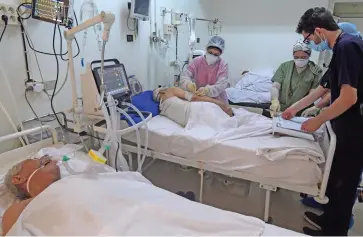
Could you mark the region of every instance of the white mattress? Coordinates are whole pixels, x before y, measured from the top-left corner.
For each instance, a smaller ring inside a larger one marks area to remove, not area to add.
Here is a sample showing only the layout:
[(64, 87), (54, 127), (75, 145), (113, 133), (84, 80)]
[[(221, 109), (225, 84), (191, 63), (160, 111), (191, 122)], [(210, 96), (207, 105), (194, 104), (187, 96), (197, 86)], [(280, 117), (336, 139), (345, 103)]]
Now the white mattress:
[[(184, 157), (190, 160), (201, 161), (215, 165), (228, 171), (238, 171), (264, 178), (272, 179), (289, 184), (310, 186), (314, 186), (321, 181), (322, 173), (316, 162), (304, 160), (288, 160), (270, 161), (263, 157), (256, 154), (255, 147), (266, 139), (265, 135), (260, 137), (253, 137), (227, 141), (219, 144), (192, 157)], [(171, 154), (177, 145), (174, 139), (169, 139), (173, 134), (182, 130), (182, 127), (165, 117), (161, 116), (156, 116), (148, 123), (149, 135), (149, 148), (161, 153)], [(135, 133), (124, 137), (127, 141), (135, 142), (136, 138)]]

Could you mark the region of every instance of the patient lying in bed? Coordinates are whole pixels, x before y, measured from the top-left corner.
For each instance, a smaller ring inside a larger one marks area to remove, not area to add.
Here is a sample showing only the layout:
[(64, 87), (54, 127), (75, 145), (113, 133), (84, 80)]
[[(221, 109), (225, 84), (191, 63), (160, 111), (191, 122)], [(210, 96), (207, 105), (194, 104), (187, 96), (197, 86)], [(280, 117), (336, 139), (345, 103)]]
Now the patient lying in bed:
[(212, 103), (216, 105), (227, 114), (232, 117), (233, 115), (233, 111), (229, 106), (218, 100), (214, 99), (204, 96), (198, 96), (191, 93), (183, 90), (179, 88), (165, 88), (161, 87), (153, 91), (153, 97), (155, 101), (160, 102), (160, 114), (172, 120), (177, 123), (183, 127), (187, 125), (189, 119), (191, 108), (191, 103), (196, 102)]
[(190, 201), (154, 186), (140, 174), (127, 172), (79, 175), (74, 175), (60, 179), (60, 170), (57, 164), (47, 157), (36, 160), (26, 160), (13, 167), (6, 176), (6, 186), (24, 200), (8, 208), (3, 217), (3, 234), (27, 236), (81, 236), (86, 235), (90, 236), (151, 235), (191, 235), (220, 235), (259, 236), (264, 232), (265, 224), (260, 220), (221, 210)]
[(22, 212), (31, 201), (35, 197), (53, 183), (61, 179), (59, 166), (57, 165), (57, 161), (52, 161), (49, 156), (45, 156), (40, 159), (30, 159), (20, 162), (10, 169), (5, 178), (5, 184), (10, 191), (21, 200), (21, 201), (10, 206), (4, 214), (2, 224), (3, 235), (6, 235), (12, 226), (16, 221)]
[[(4, 179), (4, 183), (7, 188), (19, 201), (8, 208), (6, 212), (3, 214), (2, 225), (3, 234), (5, 235), (16, 221), (24, 209), (31, 201), (48, 187), (62, 178), (70, 175), (62, 162), (52, 160), (50, 156), (46, 155), (38, 159), (27, 159), (15, 165), (9, 170)], [(111, 172), (116, 172), (111, 167), (93, 162), (91, 165), (92, 169), (86, 173), (93, 174)], [(88, 160), (88, 156), (82, 152), (78, 153), (73, 153), (80, 159), (68, 161), (68, 167), (76, 166), (77, 167), (85, 162), (89, 165), (88, 161), (82, 161), (84, 155)]]

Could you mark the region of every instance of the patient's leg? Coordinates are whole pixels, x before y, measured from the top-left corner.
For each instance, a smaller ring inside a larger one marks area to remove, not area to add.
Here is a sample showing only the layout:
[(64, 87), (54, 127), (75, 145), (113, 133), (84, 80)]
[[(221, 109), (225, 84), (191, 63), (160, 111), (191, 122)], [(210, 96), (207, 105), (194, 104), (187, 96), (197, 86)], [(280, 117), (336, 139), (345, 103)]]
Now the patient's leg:
[[(202, 102), (206, 102), (213, 103), (217, 105), (226, 113), (230, 116), (232, 117), (233, 115), (233, 111), (230, 106), (224, 103), (219, 100), (215, 99), (205, 96), (201, 96), (193, 95), (191, 101)], [(187, 91), (186, 93), (188, 93)]]
[(181, 99), (187, 100), (191, 102), (207, 102), (212, 103), (217, 105), (225, 112), (230, 116), (232, 117), (233, 116), (233, 112), (231, 108), (226, 104), (219, 100), (215, 99), (205, 96), (198, 96), (189, 92), (183, 90), (179, 88), (174, 87), (174, 88), (168, 88), (166, 94), (170, 94), (174, 96), (178, 97)]

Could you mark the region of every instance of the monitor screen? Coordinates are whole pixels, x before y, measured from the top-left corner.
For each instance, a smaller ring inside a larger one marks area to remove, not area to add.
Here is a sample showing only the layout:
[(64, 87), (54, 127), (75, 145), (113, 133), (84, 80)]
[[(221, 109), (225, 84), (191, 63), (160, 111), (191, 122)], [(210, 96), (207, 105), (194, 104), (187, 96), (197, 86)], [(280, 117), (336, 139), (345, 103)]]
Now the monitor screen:
[[(104, 82), (108, 92), (112, 95), (116, 95), (122, 93), (127, 92), (129, 89), (126, 76), (123, 71), (122, 68), (118, 67), (113, 67), (109, 68), (105, 68), (104, 73)], [(98, 69), (98, 72), (100, 76), (101, 74), (101, 69)]]
[(144, 16), (149, 16), (149, 10), (150, 0), (135, 0), (135, 8), (134, 13), (137, 14)]

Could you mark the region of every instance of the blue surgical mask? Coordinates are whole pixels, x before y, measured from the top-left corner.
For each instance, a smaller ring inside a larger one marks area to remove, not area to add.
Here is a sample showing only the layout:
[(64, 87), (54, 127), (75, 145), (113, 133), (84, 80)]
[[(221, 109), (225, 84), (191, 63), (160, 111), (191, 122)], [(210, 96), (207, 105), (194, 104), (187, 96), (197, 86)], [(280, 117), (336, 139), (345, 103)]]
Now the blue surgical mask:
[(312, 50), (319, 52), (324, 52), (322, 51), (330, 50), (330, 48), (327, 42), (328, 41), (323, 41), (319, 44), (318, 45), (316, 44), (315, 43), (312, 39), (309, 44)]
[(322, 40), (321, 38), (321, 43), (317, 45), (312, 39), (309, 43), (309, 44), (312, 50), (313, 49), (314, 51), (321, 52), (328, 50), (331, 50), (331, 47), (330, 49), (329, 44), (327, 40)]

